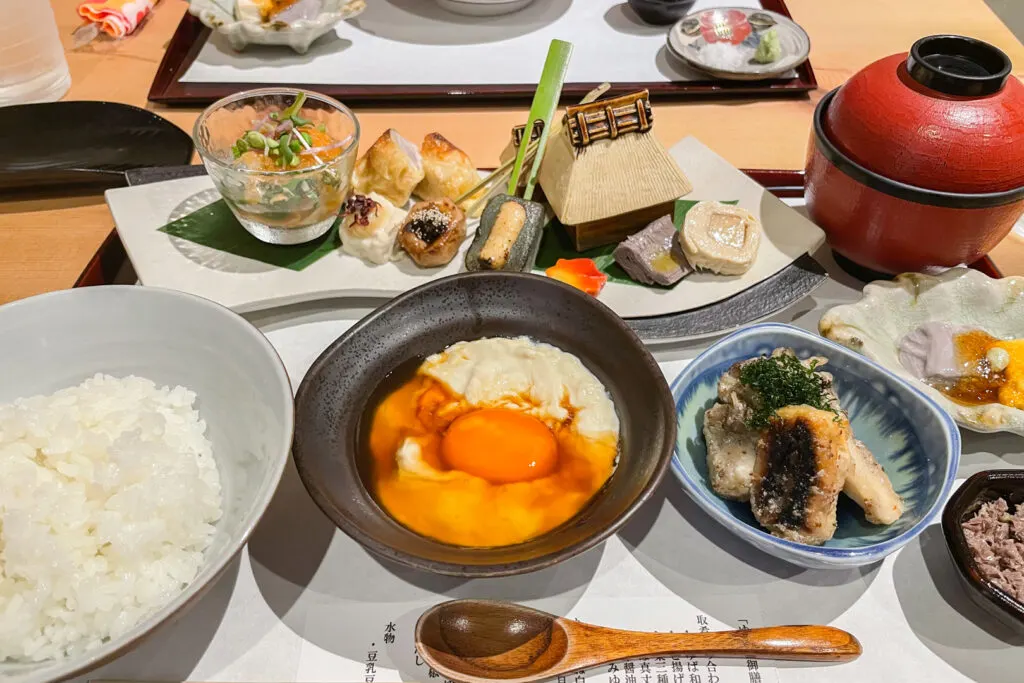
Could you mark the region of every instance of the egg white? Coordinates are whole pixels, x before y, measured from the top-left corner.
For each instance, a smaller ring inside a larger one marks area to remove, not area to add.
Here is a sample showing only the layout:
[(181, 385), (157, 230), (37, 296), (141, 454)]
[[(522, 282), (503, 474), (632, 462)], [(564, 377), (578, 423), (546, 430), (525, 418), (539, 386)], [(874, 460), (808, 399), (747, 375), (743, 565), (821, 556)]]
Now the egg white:
[[(574, 356), (551, 345), (520, 338), (492, 338), (454, 344), (441, 353), (428, 357), (420, 368), (420, 372), (444, 384), (453, 394), (472, 407), (501, 407), (522, 411), (552, 426), (562, 422), (570, 415), (562, 400), (576, 413), (571, 427), (584, 438), (617, 441), (620, 427), (614, 404), (603, 384)], [(398, 469), (404, 474), (439, 480), (471, 476), (460, 472), (440, 472), (423, 459), (420, 445), (413, 436), (404, 440), (396, 454)]]
[(576, 411), (575, 427), (580, 434), (589, 437), (618, 436), (619, 422), (613, 403), (604, 386), (583, 364), (578, 358), (551, 345), (533, 341), (527, 337), (512, 338), (492, 338), (454, 344), (441, 353), (428, 357), (421, 367), (421, 372), (443, 383), (452, 391), (474, 406), (522, 407), (522, 397), (528, 397), (529, 401), (526, 412), (540, 419), (551, 418), (560, 422), (568, 416), (568, 411), (562, 405), (562, 399), (567, 396), (569, 405)]
[(249, 22), (262, 23), (262, 16), (261, 11), (263, 3), (258, 0), (237, 0), (235, 7), (235, 18), (240, 21), (245, 21)]

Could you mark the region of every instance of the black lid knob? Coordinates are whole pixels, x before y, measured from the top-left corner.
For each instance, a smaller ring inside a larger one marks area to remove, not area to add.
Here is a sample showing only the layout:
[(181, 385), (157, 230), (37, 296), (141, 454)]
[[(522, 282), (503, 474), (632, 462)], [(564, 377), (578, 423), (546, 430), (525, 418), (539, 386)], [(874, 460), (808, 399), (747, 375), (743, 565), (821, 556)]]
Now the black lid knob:
[(914, 43), (907, 58), (906, 65), (911, 78), (929, 88), (946, 94), (964, 96), (981, 96), (996, 93), (1003, 88), (1011, 72), (1011, 63), (1007, 55), (997, 48), (977, 39), (954, 35), (938, 35), (922, 38)]

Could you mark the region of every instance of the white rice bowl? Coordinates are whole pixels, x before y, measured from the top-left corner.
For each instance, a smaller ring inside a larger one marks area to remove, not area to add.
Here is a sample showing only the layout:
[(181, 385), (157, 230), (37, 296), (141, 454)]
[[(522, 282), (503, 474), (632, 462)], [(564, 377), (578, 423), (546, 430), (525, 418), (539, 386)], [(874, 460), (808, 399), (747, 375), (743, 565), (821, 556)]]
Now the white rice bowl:
[(221, 482), (205, 425), (194, 406), (197, 395), (182, 387), (159, 387), (145, 378), (97, 376), (47, 396), (34, 396), (0, 406), (0, 660), (38, 661), (82, 654), (124, 634), (179, 595), (198, 576), (222, 513)]
[[(165, 466), (168, 459), (148, 453), (145, 461), (124, 460), (143, 467), (132, 476), (151, 471), (161, 475), (161, 487), (140, 485), (140, 490), (158, 494), (164, 510), (174, 510), (173, 518), (160, 516), (161, 523), (170, 525), (181, 543), (198, 543), (198, 547), (181, 546), (186, 555), (163, 553), (162, 572), (195, 577), (172, 593), (160, 597), (161, 604), (132, 626), (117, 622), (118, 633), (101, 642), (80, 643), (65, 657), (35, 661), (30, 658), (0, 659), (0, 679), (5, 683), (50, 683), (72, 678), (122, 655), (157, 628), (185, 614), (228, 571), (270, 503), (289, 456), (294, 424), (293, 394), (285, 367), (267, 338), (240, 316), (213, 302), (184, 293), (142, 286), (98, 286), (59, 291), (0, 305), (0, 405), (77, 386), (99, 373), (119, 378), (140, 377), (172, 390), (170, 402), (188, 402), (187, 394), (175, 395), (174, 386), (196, 393), (192, 411), (198, 410), (219, 476), (222, 515), (210, 529), (205, 513), (193, 518), (174, 506), (183, 488), (169, 484), (185, 475)], [(117, 586), (95, 581), (113, 591), (107, 599), (130, 598), (127, 612), (146, 604), (168, 584), (147, 583), (148, 576), (135, 576), (130, 597)], [(199, 466), (210, 453), (197, 441), (190, 441), (194, 462), (202, 480), (211, 475)], [(58, 520), (64, 509), (36, 504), (33, 513), (48, 524)], [(75, 629), (102, 626), (104, 610), (96, 610), (87, 620), (64, 622)], [(50, 634), (34, 648), (60, 647), (60, 639), (70, 636), (70, 630), (62, 635)], [(198, 557), (199, 547), (208, 540), (198, 572), (187, 559), (177, 565), (172, 558)], [(190, 413), (183, 405), (162, 410), (165, 422)], [(132, 535), (138, 549), (149, 548), (143, 526)], [(131, 497), (120, 497), (118, 513), (131, 514)], [(140, 437), (154, 427), (154, 420), (140, 420)], [(5, 619), (10, 604), (0, 610), (2, 627), (12, 628)], [(195, 518), (208, 525), (192, 536)], [(85, 461), (65, 459), (85, 468)], [(157, 642), (157, 649), (172, 645)], [(111, 613), (123, 611), (119, 603)], [(94, 472), (75, 476), (100, 476)]]

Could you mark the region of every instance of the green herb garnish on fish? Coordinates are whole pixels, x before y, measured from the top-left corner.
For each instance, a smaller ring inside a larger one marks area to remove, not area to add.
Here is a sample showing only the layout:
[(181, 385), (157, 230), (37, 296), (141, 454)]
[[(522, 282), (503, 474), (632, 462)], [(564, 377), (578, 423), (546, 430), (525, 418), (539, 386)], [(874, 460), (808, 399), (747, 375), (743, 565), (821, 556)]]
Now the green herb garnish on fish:
[(757, 392), (759, 399), (747, 424), (748, 428), (759, 429), (767, 427), (778, 409), (793, 405), (808, 405), (814, 408), (831, 412), (839, 419), (839, 413), (829, 394), (831, 382), (821, 374), (815, 371), (817, 360), (806, 365), (793, 355), (783, 354), (778, 356), (757, 358), (741, 367), (739, 376), (740, 382)]

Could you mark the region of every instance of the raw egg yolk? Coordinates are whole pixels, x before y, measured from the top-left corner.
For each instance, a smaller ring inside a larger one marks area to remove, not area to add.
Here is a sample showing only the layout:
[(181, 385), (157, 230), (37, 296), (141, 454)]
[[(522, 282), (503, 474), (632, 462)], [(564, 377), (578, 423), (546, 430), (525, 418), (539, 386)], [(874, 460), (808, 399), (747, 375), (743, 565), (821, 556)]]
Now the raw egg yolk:
[(1019, 409), (1024, 408), (1024, 340), (1008, 340), (992, 345), (996, 348), (1000, 348), (1006, 351), (1011, 359), (1004, 371), (1006, 378), (1006, 384), (999, 389), (999, 402), (1005, 405)]
[(551, 474), (558, 464), (557, 443), (553, 433), (543, 422), (529, 415), (511, 410), (498, 408), (488, 408), (467, 413), (452, 422), (442, 440), (441, 455), (446, 466), (483, 479), (494, 484), (504, 484), (534, 480)]

